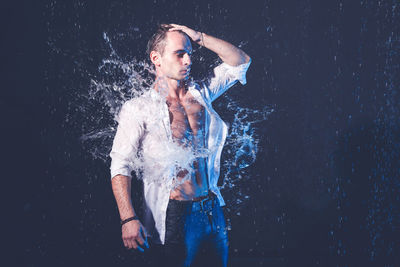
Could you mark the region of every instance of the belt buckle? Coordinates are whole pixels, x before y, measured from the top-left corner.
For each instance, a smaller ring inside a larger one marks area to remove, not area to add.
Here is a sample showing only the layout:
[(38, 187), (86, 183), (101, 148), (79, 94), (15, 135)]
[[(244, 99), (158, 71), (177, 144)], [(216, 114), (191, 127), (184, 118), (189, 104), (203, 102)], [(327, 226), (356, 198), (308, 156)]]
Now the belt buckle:
[(203, 199), (198, 202), (200, 206), (202, 212), (203, 210), (204, 212), (204, 201), (208, 199), (206, 198), (204, 199)]
[(206, 198), (200, 201), (200, 206), (202, 211), (205, 212), (207, 211), (205, 205), (206, 202), (208, 201), (212, 201), (213, 199), (209, 197)]

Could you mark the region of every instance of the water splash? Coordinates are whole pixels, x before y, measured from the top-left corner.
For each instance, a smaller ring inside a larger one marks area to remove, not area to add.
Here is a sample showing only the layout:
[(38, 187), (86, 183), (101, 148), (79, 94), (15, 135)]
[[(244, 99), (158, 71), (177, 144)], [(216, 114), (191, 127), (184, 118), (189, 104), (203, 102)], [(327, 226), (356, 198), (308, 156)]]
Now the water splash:
[[(98, 68), (99, 78), (91, 79), (89, 93), (81, 97), (87, 100), (87, 105), (93, 105), (102, 111), (95, 115), (110, 123), (104, 128), (98, 128), (98, 124), (93, 126), (93, 120), (86, 120), (83, 129), (86, 133), (80, 137), (87, 149), (95, 159), (100, 159), (106, 162), (108, 158), (117, 124), (116, 119), (123, 104), (130, 99), (136, 98), (149, 91), (153, 82), (154, 71), (148, 63), (134, 59), (130, 61), (125, 61), (119, 57), (106, 33), (104, 33), (103, 37), (110, 51), (109, 58), (104, 59)], [(80, 107), (82, 112), (91, 108)]]
[[(229, 133), (226, 144), (227, 156), (227, 159), (223, 162), (227, 170), (224, 176), (224, 183), (223, 187), (234, 188), (238, 180), (242, 180), (249, 175), (243, 175), (247, 172), (244, 170), (255, 162), (258, 150), (259, 136), (257, 132), (257, 124), (266, 120), (269, 115), (275, 110), (267, 105), (261, 109), (254, 109), (246, 107), (240, 107), (237, 101), (234, 100), (230, 97), (225, 95), (224, 98), (228, 101), (227, 109), (234, 114), (234, 119), (229, 128)], [(247, 199), (248, 195), (243, 198)]]

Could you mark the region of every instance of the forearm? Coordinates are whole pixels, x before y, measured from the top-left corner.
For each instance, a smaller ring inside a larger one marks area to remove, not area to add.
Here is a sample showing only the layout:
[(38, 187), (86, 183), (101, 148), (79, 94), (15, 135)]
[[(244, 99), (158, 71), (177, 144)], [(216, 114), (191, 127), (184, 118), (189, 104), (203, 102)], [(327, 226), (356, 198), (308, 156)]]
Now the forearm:
[(218, 38), (209, 35), (202, 32), (201, 38), (197, 43), (216, 53), (222, 60), (224, 62), (230, 65), (235, 66), (243, 64), (249, 62), (250, 58), (246, 53), (237, 47), (228, 42)]
[(126, 176), (120, 175), (116, 175), (112, 180), (112, 188), (117, 204), (121, 220), (123, 220), (132, 217), (136, 215), (132, 204), (131, 197), (131, 178)]

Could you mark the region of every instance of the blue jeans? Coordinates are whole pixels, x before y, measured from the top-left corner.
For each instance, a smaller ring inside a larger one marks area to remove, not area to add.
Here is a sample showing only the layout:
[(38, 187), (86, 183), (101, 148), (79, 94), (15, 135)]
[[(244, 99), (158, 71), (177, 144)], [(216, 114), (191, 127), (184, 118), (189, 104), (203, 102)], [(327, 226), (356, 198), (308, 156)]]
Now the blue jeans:
[(227, 233), (223, 211), (217, 198), (213, 198), (197, 202), (193, 201), (187, 201), (169, 200), (167, 211), (166, 224), (165, 255), (169, 266), (192, 266), (196, 264), (203, 266), (206, 264), (209, 266), (227, 266), (228, 252), (228, 242)]

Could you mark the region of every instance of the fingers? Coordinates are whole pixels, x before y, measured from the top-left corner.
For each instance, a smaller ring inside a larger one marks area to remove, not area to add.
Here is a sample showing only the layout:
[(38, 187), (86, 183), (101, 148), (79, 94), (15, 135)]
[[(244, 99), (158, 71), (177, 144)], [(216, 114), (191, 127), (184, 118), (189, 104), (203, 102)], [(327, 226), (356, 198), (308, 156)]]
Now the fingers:
[(147, 235), (146, 231), (142, 226), (141, 231), (141, 235), (144, 241), (144, 245), (148, 248), (149, 248), (149, 245), (147, 239)]
[(130, 248), (128, 242), (124, 239), (123, 238), (124, 247), (128, 249)]
[(170, 24), (168, 25), (173, 27), (168, 30), (171, 31), (175, 31), (179, 30), (186, 31), (184, 30), (189, 29), (185, 26), (176, 24)]
[(149, 246), (147, 240), (147, 235), (144, 228), (142, 227), (141, 226), (140, 231), (139, 235), (136, 238), (135, 240), (138, 246), (139, 248), (139, 246), (149, 248)]
[(172, 28), (171, 28), (167, 31), (180, 31), (178, 30), (183, 31), (184, 31), (184, 29), (179, 27), (174, 27)]
[[(142, 229), (143, 229), (141, 226), (140, 233), (136, 239), (137, 240), (135, 240), (137, 244), (137, 248), (140, 252), (144, 252), (144, 248), (145, 246), (145, 248), (149, 248), (149, 246), (147, 242), (147, 237), (144, 237), (142, 233), (143, 233)], [(144, 245), (144, 247), (142, 246)]]
[(144, 252), (144, 249), (142, 247), (138, 246), (137, 245), (137, 250), (141, 252)]
[(179, 26), (183, 26), (184, 25), (180, 25), (171, 23), (169, 24), (162, 24), (160, 25), (164, 27), (169, 26), (175, 27)]
[(124, 246), (128, 249), (133, 249), (137, 250), (141, 252), (144, 252), (144, 248), (149, 248), (149, 245), (147, 239), (147, 235), (145, 230), (143, 226), (141, 226), (138, 231), (134, 234), (131, 233), (126, 235), (123, 235), (122, 239), (123, 239)]
[(125, 248), (130, 249), (135, 249), (137, 248), (137, 244), (133, 238), (123, 238), (123, 240)]
[(186, 26), (175, 24), (171, 24), (173, 23), (169, 24), (171, 26), (177, 28), (181, 28)]
[(144, 252), (144, 248), (140, 246), (143, 246), (143, 243), (147, 248), (148, 246), (141, 238), (136, 240), (132, 238), (128, 238), (130, 239), (125, 239), (123, 240), (125, 248), (129, 249), (133, 249), (137, 250), (141, 252)]
[(144, 239), (140, 233), (136, 238), (135, 241), (139, 244), (137, 245), (143, 246), (145, 242), (145, 237)]

